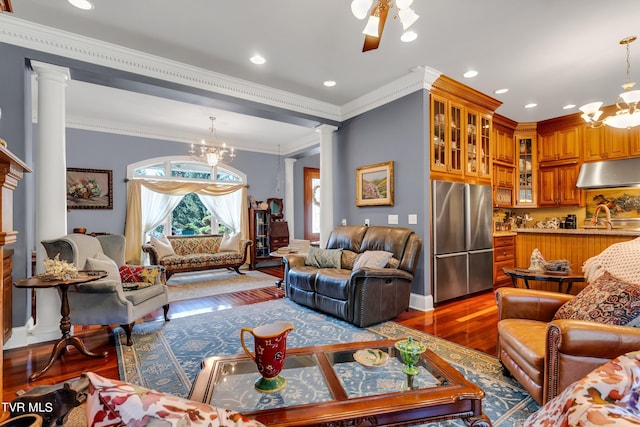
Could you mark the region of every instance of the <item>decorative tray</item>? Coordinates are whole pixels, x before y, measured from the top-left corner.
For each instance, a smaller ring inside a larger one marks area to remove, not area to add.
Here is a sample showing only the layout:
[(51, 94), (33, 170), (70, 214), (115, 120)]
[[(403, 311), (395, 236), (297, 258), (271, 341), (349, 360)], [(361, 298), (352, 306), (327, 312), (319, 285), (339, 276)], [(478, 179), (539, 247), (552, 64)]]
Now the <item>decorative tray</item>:
[(388, 353), (378, 349), (363, 349), (355, 352), (353, 356), (355, 361), (366, 367), (373, 367), (382, 366), (386, 364), (389, 358)]

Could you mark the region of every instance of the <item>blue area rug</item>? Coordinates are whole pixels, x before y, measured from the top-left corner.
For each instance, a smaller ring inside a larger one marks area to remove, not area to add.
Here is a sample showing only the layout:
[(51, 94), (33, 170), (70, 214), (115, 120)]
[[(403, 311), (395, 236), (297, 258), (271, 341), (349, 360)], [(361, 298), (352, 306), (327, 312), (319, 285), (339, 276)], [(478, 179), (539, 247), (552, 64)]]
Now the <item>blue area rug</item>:
[[(385, 322), (366, 329), (361, 329), (340, 320), (308, 309), (286, 299), (279, 299), (226, 310), (193, 314), (166, 322), (161, 321), (139, 324), (133, 329), (134, 347), (124, 346), (125, 336), (123, 329), (116, 328), (118, 359), (121, 379), (153, 389), (186, 397), (193, 381), (199, 372), (202, 360), (210, 357), (243, 353), (239, 337), (241, 328), (271, 323), (279, 320), (292, 322), (296, 328), (287, 337), (287, 347), (293, 348), (327, 344), (384, 339), (401, 339), (410, 336), (424, 343), (429, 348), (460, 371), (467, 379), (483, 388), (486, 394), (482, 408), (496, 426), (513, 426), (537, 409), (538, 405), (517, 382), (503, 375), (498, 359), (485, 354), (403, 326), (394, 322)], [(439, 422), (432, 425), (464, 425), (462, 421)]]

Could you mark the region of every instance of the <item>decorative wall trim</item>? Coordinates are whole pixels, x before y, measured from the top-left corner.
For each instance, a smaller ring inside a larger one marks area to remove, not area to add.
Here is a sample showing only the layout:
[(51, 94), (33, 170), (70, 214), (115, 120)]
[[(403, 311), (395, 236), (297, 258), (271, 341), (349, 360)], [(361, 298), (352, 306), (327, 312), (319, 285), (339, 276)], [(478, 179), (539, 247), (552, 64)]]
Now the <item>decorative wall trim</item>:
[(342, 110), (342, 119), (346, 120), (393, 101), (421, 89), (430, 90), (432, 85), (439, 77), (442, 73), (434, 69), (427, 66), (413, 68), (412, 72), (394, 81), (382, 86), (378, 89), (343, 105)]
[[(49, 53), (73, 59), (159, 79), (288, 110), (340, 122), (400, 98), (421, 89), (430, 90), (432, 83), (442, 74), (428, 66), (414, 68), (410, 73), (340, 107), (335, 105), (251, 82), (131, 49), (33, 23), (15, 17), (0, 14), (0, 42)], [(106, 127), (103, 132), (117, 132), (117, 128)], [(99, 130), (95, 124), (91, 124), (94, 130)], [(74, 126), (81, 128), (82, 125), (76, 122)]]

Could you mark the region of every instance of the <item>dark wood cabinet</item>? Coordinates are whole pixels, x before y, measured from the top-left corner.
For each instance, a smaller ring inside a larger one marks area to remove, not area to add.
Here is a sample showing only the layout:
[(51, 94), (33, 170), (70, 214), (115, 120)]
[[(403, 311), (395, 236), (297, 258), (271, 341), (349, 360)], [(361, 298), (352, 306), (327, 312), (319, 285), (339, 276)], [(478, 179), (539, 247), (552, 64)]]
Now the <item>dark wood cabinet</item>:
[[(249, 214), (249, 225), (250, 239), (252, 240), (253, 244), (251, 248), (251, 260), (250, 265), (251, 269), (255, 269), (257, 263), (270, 258), (270, 238), (269, 229), (271, 221), (270, 211), (269, 211), (268, 207), (264, 209), (251, 207)], [(258, 206), (262, 205), (258, 202)]]
[(289, 246), (289, 236), (288, 223), (285, 221), (272, 221), (269, 228), (269, 232), (270, 236), (269, 240), (271, 252), (275, 251), (282, 247)]

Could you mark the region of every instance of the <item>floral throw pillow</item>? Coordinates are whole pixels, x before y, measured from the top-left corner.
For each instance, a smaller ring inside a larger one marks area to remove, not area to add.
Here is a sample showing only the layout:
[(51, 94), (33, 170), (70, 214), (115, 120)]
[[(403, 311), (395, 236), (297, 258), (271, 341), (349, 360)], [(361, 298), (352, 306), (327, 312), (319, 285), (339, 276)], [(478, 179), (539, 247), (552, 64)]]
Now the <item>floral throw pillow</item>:
[(161, 275), (161, 268), (157, 267), (125, 264), (119, 268), (120, 278), (123, 283), (132, 283), (147, 282), (151, 284), (157, 284)]
[(587, 286), (572, 299), (566, 303), (556, 312), (554, 319), (564, 319), (583, 320), (616, 325), (640, 326), (640, 285), (625, 282), (606, 272), (592, 283)]
[(213, 407), (209, 405), (185, 399), (121, 381), (105, 378), (89, 371), (85, 374), (90, 382), (87, 399), (87, 419), (89, 427), (103, 427), (131, 425), (140, 426), (150, 425), (220, 427), (258, 427), (264, 425), (234, 411)]

